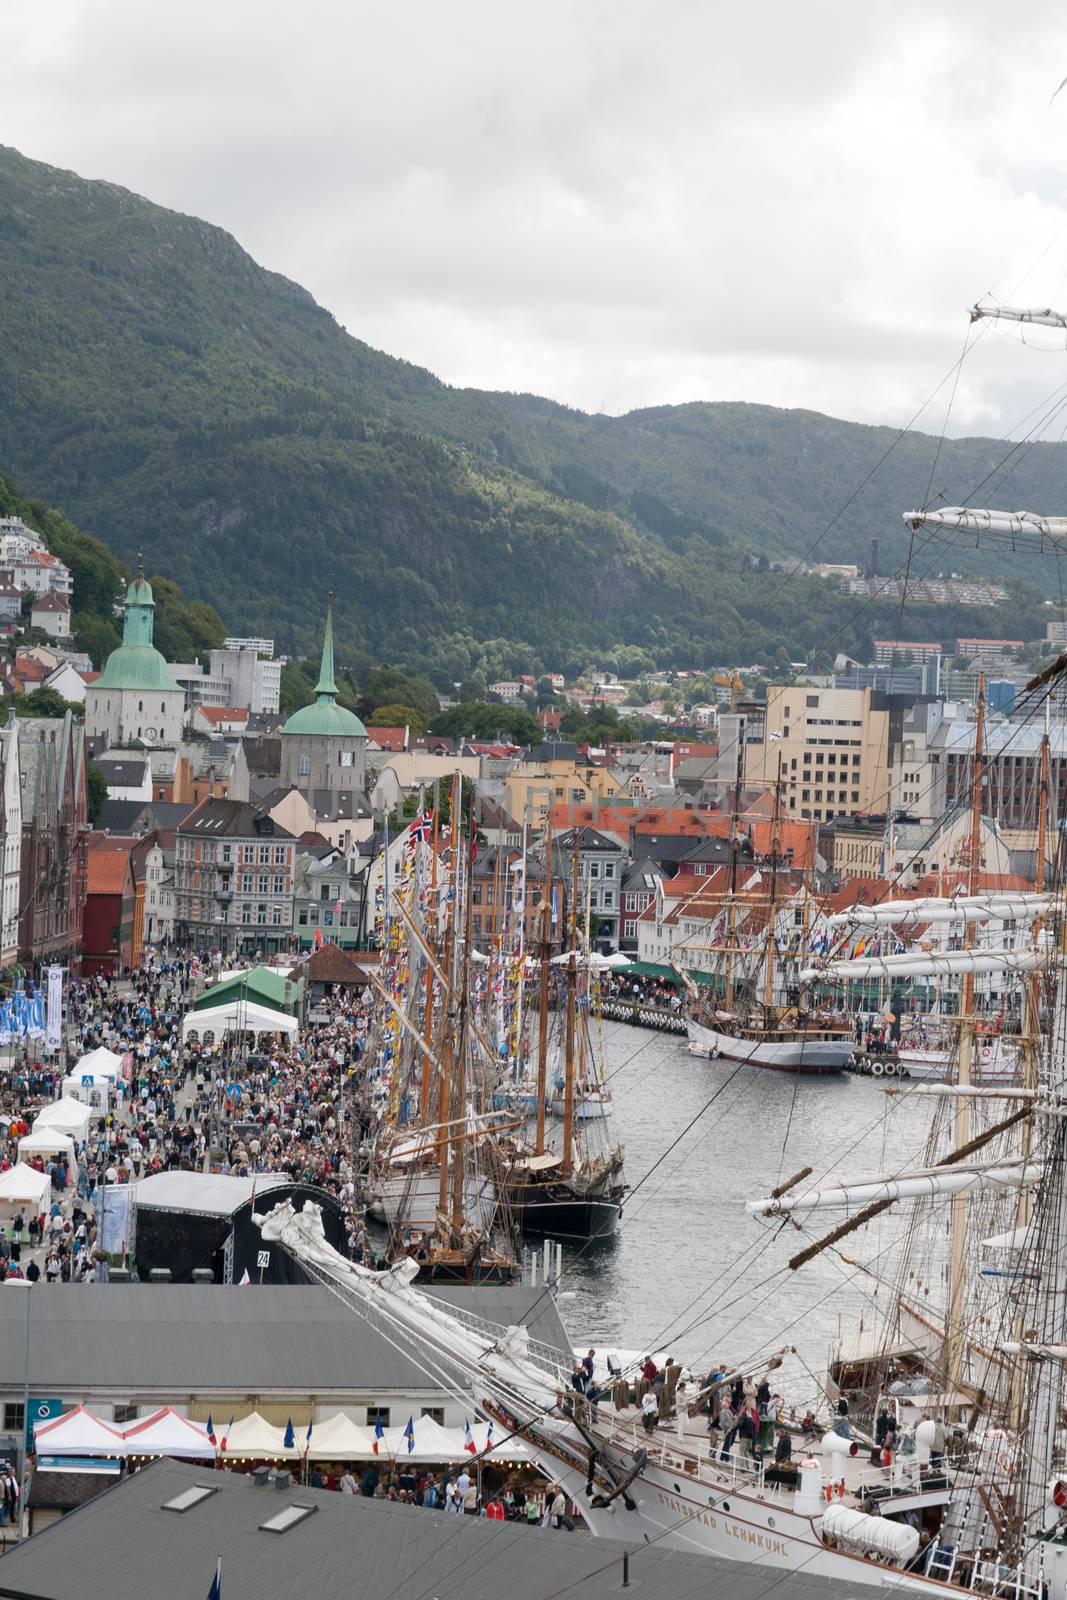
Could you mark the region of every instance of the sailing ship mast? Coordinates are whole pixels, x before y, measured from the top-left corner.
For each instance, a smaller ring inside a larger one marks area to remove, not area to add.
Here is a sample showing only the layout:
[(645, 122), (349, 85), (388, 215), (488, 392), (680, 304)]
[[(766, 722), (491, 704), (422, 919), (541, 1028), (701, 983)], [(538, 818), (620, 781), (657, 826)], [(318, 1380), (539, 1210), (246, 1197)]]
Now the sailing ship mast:
[(782, 775), (782, 756), (779, 752), (773, 812), (771, 848), (772, 852), (771, 874), (765, 956), (764, 983), (764, 1004), (767, 1023), (771, 1020), (774, 1001), (774, 974), (777, 955), (776, 920), (777, 908), (777, 883), (780, 848), (780, 818)]
[(551, 937), (552, 858), (552, 842), (551, 819), (546, 828), (545, 862), (545, 877), (541, 908), (541, 947), (539, 981), (538, 1042), (537, 1071), (535, 1152), (539, 1156), (545, 1153), (545, 1123), (547, 1080), (548, 1016)]
[(742, 722), (738, 719), (736, 770), (733, 805), (730, 824), (730, 873), (727, 906), (727, 926), (726, 930), (727, 962), (724, 1001), (725, 1010), (729, 1012), (733, 1010), (735, 994), (734, 965), (735, 961), (737, 908), (736, 901), (738, 870), (740, 813), (740, 798), (743, 764)]
[(572, 862), (572, 887), (569, 922), (570, 951), (567, 968), (564, 1105), (562, 1162), (560, 1171), (562, 1178), (569, 1178), (573, 1170), (574, 1117), (575, 1099), (574, 1069), (577, 972), (577, 945), (579, 873), (578, 833), (575, 834)]
[[(949, 1288), (946, 1321), (946, 1345), (948, 1385), (950, 1392), (958, 1391), (964, 1378), (967, 1354), (966, 1307), (968, 1202), (963, 1194), (955, 1194), (951, 1202), (951, 1246)], [(961, 988), (957, 1082), (959, 1092), (956, 1097), (954, 1123), (955, 1149), (968, 1146), (972, 1136), (970, 1098), (967, 1092), (971, 1085), (976, 1022), (974, 1011), (974, 972), (963, 973)], [(981, 810), (984, 754), (985, 682), (983, 673), (979, 680), (971, 802), (970, 851), (968, 869), (968, 895), (977, 896), (980, 886)], [(964, 948), (974, 949), (975, 924), (969, 917), (965, 923)]]

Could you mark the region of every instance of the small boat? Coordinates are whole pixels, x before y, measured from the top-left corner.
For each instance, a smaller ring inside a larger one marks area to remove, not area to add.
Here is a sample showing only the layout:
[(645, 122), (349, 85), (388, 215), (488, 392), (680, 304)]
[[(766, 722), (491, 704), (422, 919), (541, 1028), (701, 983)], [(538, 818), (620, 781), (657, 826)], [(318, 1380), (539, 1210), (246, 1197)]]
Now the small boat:
[(762, 1068), (804, 1074), (814, 1074), (844, 1071), (854, 1055), (854, 1042), (847, 1028), (814, 1024), (808, 1028), (761, 1026), (723, 1019), (716, 1014), (717, 1027), (691, 1016), (687, 1020), (689, 1048), (692, 1053), (710, 1057), (717, 1057)]

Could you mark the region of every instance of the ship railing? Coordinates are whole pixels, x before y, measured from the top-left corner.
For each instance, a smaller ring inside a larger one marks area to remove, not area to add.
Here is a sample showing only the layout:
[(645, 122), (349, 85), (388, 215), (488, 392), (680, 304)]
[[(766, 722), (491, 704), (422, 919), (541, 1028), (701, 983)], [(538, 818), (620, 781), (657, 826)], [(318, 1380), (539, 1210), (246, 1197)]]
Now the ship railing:
[[(570, 1394), (570, 1377), (573, 1361), (556, 1347), (527, 1335), (513, 1350), (514, 1355), (528, 1359), (538, 1367), (546, 1379)], [(488, 1344), (506, 1348), (516, 1330), (475, 1315), (448, 1302), (443, 1302), (442, 1307), (449, 1317), (453, 1318)]]
[(675, 1434), (647, 1433), (637, 1421), (631, 1423), (614, 1420), (607, 1429), (607, 1442), (633, 1453), (640, 1449), (646, 1450), (649, 1462), (674, 1472), (691, 1483), (696, 1482), (712, 1488), (746, 1487), (762, 1491), (764, 1487), (764, 1462), (739, 1455), (732, 1451), (728, 1459), (701, 1458), (698, 1448), (688, 1450), (681, 1448)]
[(976, 1593), (994, 1595), (1001, 1600), (1041, 1600), (1046, 1591), (1040, 1579), (1035, 1581), (1021, 1568), (1012, 1568), (996, 1559), (974, 1559), (969, 1586)]

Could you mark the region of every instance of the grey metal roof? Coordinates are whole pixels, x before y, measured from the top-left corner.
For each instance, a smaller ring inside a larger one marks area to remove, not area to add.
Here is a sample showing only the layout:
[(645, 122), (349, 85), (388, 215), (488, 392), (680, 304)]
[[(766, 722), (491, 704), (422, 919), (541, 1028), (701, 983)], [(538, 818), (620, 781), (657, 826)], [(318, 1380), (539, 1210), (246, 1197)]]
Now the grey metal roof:
[[(0, 1394), (20, 1398), (26, 1378), (24, 1365), (26, 1297), (31, 1296), (31, 1392), (77, 1402), (108, 1393), (119, 1399), (165, 1400), (199, 1396), (359, 1396), (384, 1390), (437, 1391), (441, 1383), (352, 1312), (333, 1293), (317, 1285), (54, 1285), (17, 1292), (0, 1287)], [(492, 1321), (511, 1326), (526, 1317), (531, 1336), (564, 1350), (570, 1347), (553, 1301), (541, 1289), (519, 1288), (458, 1288), (427, 1291)]]
[[(553, 1532), (300, 1487), (257, 1486), (249, 1476), (160, 1462), (131, 1476), (9, 1552), (0, 1564), (0, 1596), (55, 1600), (183, 1600), (208, 1593), (220, 1555), (225, 1600), (333, 1600), (348, 1594), (367, 1600), (501, 1600), (541, 1600), (560, 1593), (598, 1600), (621, 1593), (623, 1543)], [(642, 1600), (759, 1600), (771, 1591), (789, 1600), (832, 1600), (855, 1595), (859, 1586), (785, 1572), (756, 1557), (731, 1562), (648, 1546), (631, 1552), (630, 1581)], [(314, 1510), (282, 1534), (265, 1530), (261, 1524), (294, 1503)], [(217, 1490), (183, 1513), (163, 1509), (166, 1502), (199, 1483)]]

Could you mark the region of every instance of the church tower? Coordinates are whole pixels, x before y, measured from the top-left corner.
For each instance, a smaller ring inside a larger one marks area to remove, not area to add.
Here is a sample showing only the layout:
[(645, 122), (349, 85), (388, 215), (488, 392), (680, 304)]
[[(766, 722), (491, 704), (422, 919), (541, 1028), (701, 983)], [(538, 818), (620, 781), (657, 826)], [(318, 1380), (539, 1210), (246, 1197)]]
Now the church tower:
[(333, 594), (329, 596), (319, 678), (313, 703), (293, 713), (282, 729), (281, 782), (306, 794), (316, 791), (363, 793), (365, 789), (367, 733), (363, 724), (355, 714), (337, 704), (337, 688), (334, 675)]
[(100, 748), (129, 746), (138, 740), (147, 747), (175, 746), (182, 737), (186, 694), (171, 676), (163, 656), (154, 646), (154, 595), (150, 584), (145, 580), (142, 569), (128, 587), (124, 609), (123, 644), (109, 655), (101, 676), (86, 688), (86, 733)]

